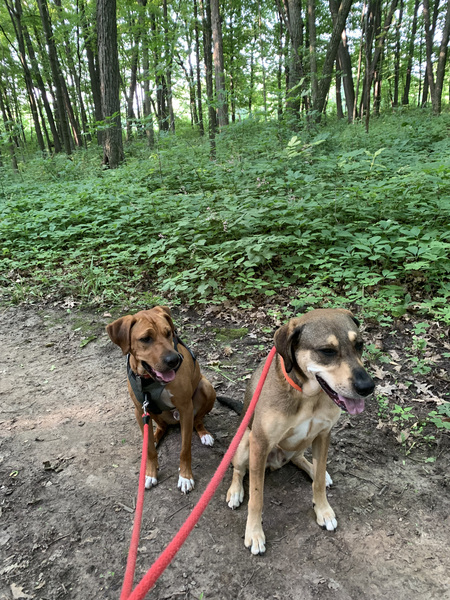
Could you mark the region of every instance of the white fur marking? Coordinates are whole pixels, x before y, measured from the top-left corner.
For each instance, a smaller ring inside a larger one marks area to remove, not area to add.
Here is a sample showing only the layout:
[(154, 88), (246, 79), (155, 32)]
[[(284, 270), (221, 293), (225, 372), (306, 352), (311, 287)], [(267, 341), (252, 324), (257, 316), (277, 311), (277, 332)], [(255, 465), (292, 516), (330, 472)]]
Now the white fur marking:
[(182, 493), (186, 494), (187, 493), (194, 489), (194, 480), (185, 478), (180, 475), (179, 474), (178, 485), (178, 489), (180, 489)]
[(327, 471), (326, 474), (326, 487), (331, 487), (333, 483), (333, 481), (331, 477)]
[(145, 479), (145, 488), (148, 489), (149, 489), (157, 485), (157, 483), (158, 483), (156, 478), (148, 476), (146, 476)]
[(228, 503), (228, 506), (232, 509), (238, 508), (240, 506), (243, 501), (244, 497), (244, 492), (243, 487), (240, 491), (232, 494)]
[(201, 440), (202, 444), (208, 446), (212, 447), (214, 444), (214, 439), (210, 434), (206, 434), (202, 436), (201, 435)]
[(311, 364), (307, 366), (307, 370), (311, 373), (317, 373), (321, 371), (322, 370), (321, 368)]

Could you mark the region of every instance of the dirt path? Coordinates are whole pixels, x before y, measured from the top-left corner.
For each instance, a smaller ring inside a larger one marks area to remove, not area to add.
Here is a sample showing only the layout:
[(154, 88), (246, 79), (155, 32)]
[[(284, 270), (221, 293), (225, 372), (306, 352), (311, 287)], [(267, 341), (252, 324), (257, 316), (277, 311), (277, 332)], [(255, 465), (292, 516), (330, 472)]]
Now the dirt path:
[[(126, 390), (125, 360), (102, 332), (108, 318), (52, 310), (16, 309), (3, 310), (0, 320), (0, 478), (0, 599), (25, 598), (118, 599), (120, 591), (130, 537), (139, 466), (141, 439)], [(227, 599), (366, 599), (450, 600), (450, 517), (448, 444), (433, 451), (440, 456), (434, 464), (425, 464), (423, 454), (405, 456), (390, 430), (377, 428), (377, 408), (373, 402), (362, 416), (350, 419), (343, 416), (334, 432), (328, 469), (335, 483), (328, 496), (340, 522), (336, 533), (322, 531), (314, 521), (308, 476), (289, 465), (266, 476), (264, 523), (268, 547), (264, 557), (253, 557), (242, 545), (247, 506), (233, 512), (223, 502), (231, 471), (195, 530), (148, 598)], [(188, 497), (176, 490), (179, 431), (172, 429), (161, 444), (159, 485), (147, 493), (137, 571), (140, 578), (171, 539), (206, 486), (238, 425), (237, 416), (218, 404), (205, 422), (217, 439), (213, 449), (203, 447), (196, 437), (193, 442), (193, 464), (197, 487)], [(206, 373), (222, 392), (240, 399), (245, 382), (238, 380), (253, 369), (259, 357), (271, 346), (271, 335), (249, 330), (239, 339), (224, 344), (216, 329), (229, 325), (212, 321), (201, 327), (194, 314), (177, 314), (177, 325), (196, 350)], [(96, 339), (80, 348), (81, 341), (96, 335)]]

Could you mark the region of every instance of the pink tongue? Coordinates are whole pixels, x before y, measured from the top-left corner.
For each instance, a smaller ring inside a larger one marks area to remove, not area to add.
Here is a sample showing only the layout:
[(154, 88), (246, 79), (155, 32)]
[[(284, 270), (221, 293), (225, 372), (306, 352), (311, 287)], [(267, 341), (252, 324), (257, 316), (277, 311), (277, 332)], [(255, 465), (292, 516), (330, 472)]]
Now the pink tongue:
[(365, 406), (364, 399), (358, 400), (344, 397), (338, 394), (339, 400), (344, 403), (349, 414), (353, 415), (361, 413), (364, 409)]
[(176, 374), (177, 373), (173, 370), (163, 373), (156, 371), (155, 372), (156, 376), (162, 381), (166, 383), (168, 383), (174, 379)]

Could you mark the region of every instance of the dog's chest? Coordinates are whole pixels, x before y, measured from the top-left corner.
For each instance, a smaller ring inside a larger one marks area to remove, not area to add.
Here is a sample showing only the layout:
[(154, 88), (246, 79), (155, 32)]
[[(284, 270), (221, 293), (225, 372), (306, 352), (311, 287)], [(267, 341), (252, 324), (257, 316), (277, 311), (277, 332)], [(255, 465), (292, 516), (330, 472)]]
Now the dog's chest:
[(335, 419), (331, 419), (321, 415), (315, 415), (300, 419), (295, 425), (294, 425), (287, 430), (285, 435), (280, 444), (281, 447), (286, 450), (296, 450), (309, 445), (319, 434), (330, 430), (336, 421)]

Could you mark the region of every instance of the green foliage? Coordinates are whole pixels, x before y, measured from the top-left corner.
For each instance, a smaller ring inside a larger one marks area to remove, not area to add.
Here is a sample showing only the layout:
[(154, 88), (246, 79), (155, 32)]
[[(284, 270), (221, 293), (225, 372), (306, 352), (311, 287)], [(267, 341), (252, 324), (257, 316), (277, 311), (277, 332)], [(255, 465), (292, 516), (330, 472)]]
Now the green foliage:
[(450, 431), (450, 402), (445, 402), (438, 406), (436, 410), (429, 412), (430, 421), (439, 429)]
[(0, 250), (2, 254), (1, 284), (16, 301), (35, 296), (75, 295), (89, 301), (116, 300), (149, 292), (197, 302), (221, 301), (234, 298), (254, 302), (288, 289), (292, 296), (291, 305), (358, 305), (367, 316), (388, 324), (418, 302), (425, 311), (449, 323), (450, 177), (449, 116), (433, 120), (413, 112), (374, 123), (368, 136), (359, 124), (344, 127), (340, 124), (301, 130), (293, 141), (291, 133), (277, 122), (260, 123), (252, 118), (229, 127), (217, 140), (218, 161), (210, 162), (207, 143), (167, 135), (160, 136), (156, 150), (150, 151), (142, 142), (131, 145), (126, 164), (117, 170), (100, 170), (98, 152), (79, 152), (68, 158), (36, 159), (21, 169), (20, 178), (6, 171), (0, 191)]

